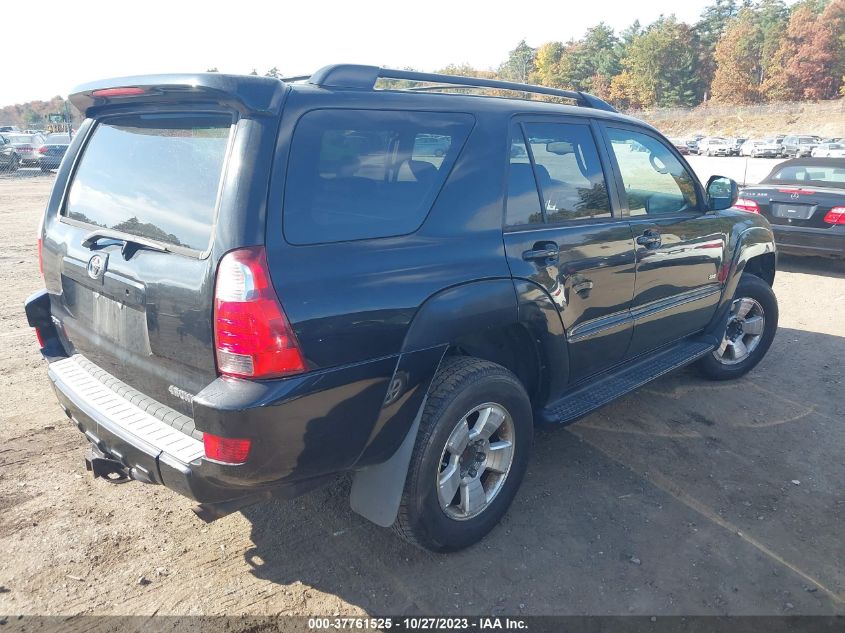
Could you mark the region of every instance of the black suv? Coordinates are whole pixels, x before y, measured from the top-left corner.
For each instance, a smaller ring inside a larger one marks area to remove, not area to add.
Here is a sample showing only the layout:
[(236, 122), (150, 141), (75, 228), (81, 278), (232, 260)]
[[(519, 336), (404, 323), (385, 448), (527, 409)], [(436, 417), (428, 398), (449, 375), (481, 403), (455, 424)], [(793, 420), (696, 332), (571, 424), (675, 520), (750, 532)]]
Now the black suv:
[[(535, 425), (567, 424), (670, 370), (695, 362), (710, 379), (736, 378), (757, 365), (776, 331), (775, 246), (769, 223), (758, 215), (729, 209), (737, 198), (736, 183), (715, 176), (705, 190), (676, 148), (653, 128), (586, 94), (497, 81), (339, 64), (295, 80), (211, 74), (134, 77), (83, 86), (70, 99), (87, 116), (60, 166), (38, 239), (45, 288), (26, 303), (58, 398), (68, 416), (92, 444), (86, 466), (98, 477), (163, 484), (201, 503), (195, 510), (208, 521), (265, 498), (296, 496), (343, 473), (354, 473), (350, 502), (356, 511), (421, 546), (442, 552), (467, 546), (483, 537), (506, 512), (525, 474)], [(554, 103), (501, 96), (550, 95)], [(494, 89), (499, 99), (471, 93)]]

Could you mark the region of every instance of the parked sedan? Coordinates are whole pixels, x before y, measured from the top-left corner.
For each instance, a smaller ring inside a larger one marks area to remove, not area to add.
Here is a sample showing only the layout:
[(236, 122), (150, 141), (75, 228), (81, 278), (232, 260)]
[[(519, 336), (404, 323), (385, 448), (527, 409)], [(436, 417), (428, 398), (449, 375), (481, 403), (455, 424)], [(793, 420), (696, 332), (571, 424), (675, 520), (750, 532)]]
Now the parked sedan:
[(752, 139), (745, 142), (740, 149), (740, 155), (750, 157), (780, 157), (781, 147), (776, 140), (772, 138), (767, 139)]
[(789, 160), (779, 164), (772, 171), (760, 184), (742, 189), (735, 208), (765, 216), (772, 226), (778, 248), (783, 252), (807, 255), (821, 255), (845, 258), (845, 158), (803, 158)]
[(11, 134), (7, 136), (15, 147), (20, 159), (22, 165), (29, 164), (38, 164), (40, 157), (39, 148), (44, 145), (44, 138), (39, 134)]
[(730, 146), (730, 151), (731, 155), (738, 156), (740, 153), (740, 149), (744, 143), (748, 140), (747, 138), (737, 137), (732, 138), (728, 139)]
[(678, 151), (681, 155), (688, 155), (690, 152), (687, 142), (682, 139), (674, 138), (669, 138), (670, 141)]
[(811, 155), (813, 157), (845, 157), (845, 143), (833, 142), (826, 142), (819, 145), (812, 150)]
[(40, 156), (40, 166), (42, 171), (47, 172), (58, 168), (70, 142), (70, 136), (66, 134), (57, 133), (51, 134), (46, 138), (45, 143), (39, 150)]
[(8, 138), (4, 135), (0, 135), (0, 170), (15, 171), (17, 170), (20, 163), (20, 158), (17, 153), (14, 146)]
[(731, 143), (726, 139), (719, 137), (708, 137), (699, 141), (699, 153), (708, 156), (727, 156), (731, 155), (732, 147)]

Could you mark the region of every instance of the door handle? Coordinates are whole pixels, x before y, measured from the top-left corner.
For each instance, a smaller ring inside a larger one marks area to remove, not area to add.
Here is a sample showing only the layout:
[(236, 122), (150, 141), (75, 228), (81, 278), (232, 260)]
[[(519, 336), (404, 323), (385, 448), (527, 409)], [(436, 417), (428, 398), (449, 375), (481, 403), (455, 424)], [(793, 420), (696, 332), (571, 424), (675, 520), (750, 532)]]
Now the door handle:
[(640, 245), (644, 246), (648, 249), (653, 249), (658, 248), (661, 244), (661, 236), (659, 232), (650, 229), (643, 232), (644, 233), (636, 238), (636, 243)]
[(557, 244), (553, 242), (548, 242), (544, 243), (539, 243), (535, 244), (533, 249), (522, 252), (522, 258), (527, 261), (542, 259), (557, 259), (559, 255), (559, 249)]

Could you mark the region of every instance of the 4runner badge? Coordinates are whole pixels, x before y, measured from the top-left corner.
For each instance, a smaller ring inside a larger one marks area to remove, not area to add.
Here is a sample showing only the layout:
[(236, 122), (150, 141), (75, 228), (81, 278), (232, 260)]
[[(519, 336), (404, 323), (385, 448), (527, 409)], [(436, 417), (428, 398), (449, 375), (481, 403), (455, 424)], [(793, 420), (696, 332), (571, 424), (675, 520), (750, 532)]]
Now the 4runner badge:
[(96, 254), (90, 258), (87, 267), (87, 274), (93, 279), (98, 280), (102, 280), (107, 264), (107, 255)]
[(193, 399), (193, 395), (188, 392), (173, 385), (168, 385), (168, 392), (174, 396), (183, 400), (189, 403), (191, 403)]

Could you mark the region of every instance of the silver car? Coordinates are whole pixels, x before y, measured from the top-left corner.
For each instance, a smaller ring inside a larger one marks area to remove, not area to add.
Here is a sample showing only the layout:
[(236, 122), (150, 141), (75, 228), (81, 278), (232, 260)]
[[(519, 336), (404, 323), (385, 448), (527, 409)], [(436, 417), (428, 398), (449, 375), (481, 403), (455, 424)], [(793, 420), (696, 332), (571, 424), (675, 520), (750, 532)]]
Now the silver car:
[(32, 164), (38, 164), (40, 157), (39, 149), (45, 144), (44, 138), (39, 134), (8, 134), (7, 137), (11, 142), (20, 158), (21, 165)]
[(744, 143), (740, 149), (740, 156), (757, 157), (769, 157), (774, 158), (779, 156), (781, 151), (781, 147), (774, 138), (769, 138), (765, 139), (752, 139)]
[(708, 156), (727, 156), (731, 155), (732, 149), (732, 145), (727, 139), (719, 137), (708, 137), (699, 141), (699, 153)]
[(828, 143), (822, 143), (815, 147), (811, 152), (811, 157), (845, 157), (845, 143), (833, 142)]

